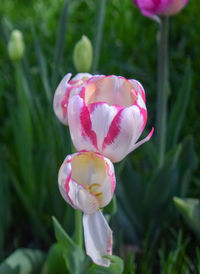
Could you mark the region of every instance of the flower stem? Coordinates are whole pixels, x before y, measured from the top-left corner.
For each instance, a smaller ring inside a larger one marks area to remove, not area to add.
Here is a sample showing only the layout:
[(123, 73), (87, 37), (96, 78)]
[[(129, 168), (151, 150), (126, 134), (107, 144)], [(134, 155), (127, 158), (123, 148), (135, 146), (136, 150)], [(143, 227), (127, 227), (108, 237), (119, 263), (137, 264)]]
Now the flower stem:
[(156, 117), (156, 124), (157, 136), (159, 152), (159, 167), (163, 166), (166, 146), (166, 130), (167, 108), (168, 86), (168, 38), (169, 22), (169, 18), (167, 17), (163, 17), (161, 18), (160, 27), (160, 32), (158, 44), (158, 71), (157, 78), (158, 76), (157, 83), (157, 94)]
[(75, 213), (75, 240), (76, 244), (80, 246), (82, 249), (83, 239), (83, 234), (82, 219), (82, 212), (78, 210), (76, 210)]

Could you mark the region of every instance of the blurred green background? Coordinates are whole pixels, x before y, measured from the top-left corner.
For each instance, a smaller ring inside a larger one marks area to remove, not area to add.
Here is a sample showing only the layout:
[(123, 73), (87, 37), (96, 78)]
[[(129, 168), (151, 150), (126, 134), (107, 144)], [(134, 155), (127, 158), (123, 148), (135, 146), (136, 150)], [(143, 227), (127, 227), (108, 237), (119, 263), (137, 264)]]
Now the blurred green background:
[[(67, 2), (63, 0), (33, 0), (26, 1), (8, 0), (2, 2), (0, 6), (1, 29), (0, 50), (0, 214), (0, 259), (2, 260), (19, 247), (37, 248), (46, 252), (54, 240), (51, 216), (55, 215), (69, 234), (73, 236), (74, 226), (74, 212), (61, 198), (57, 185), (57, 172), (65, 156), (72, 152), (68, 128), (58, 122), (52, 110), (52, 98), (56, 87), (64, 75), (69, 72), (76, 73), (72, 58), (74, 45), (85, 33), (95, 46), (97, 37), (98, 19), (101, 0), (73, 0)], [(190, 229), (173, 204), (172, 196), (200, 198), (200, 184), (198, 162), (200, 147), (199, 90), (200, 55), (199, 51), (200, 37), (199, 2), (191, 0), (184, 10), (179, 14), (170, 18), (169, 56), (170, 66), (170, 96), (168, 110), (169, 115), (181, 91), (182, 101), (188, 100), (188, 106), (177, 142), (172, 152), (169, 141), (168, 151), (171, 151), (166, 159), (165, 173), (155, 174), (158, 184), (151, 189), (151, 205), (144, 203), (145, 192), (156, 165), (156, 145), (153, 149), (149, 143), (130, 154), (129, 158), (116, 166), (118, 211), (112, 216), (111, 222), (114, 232), (115, 245), (114, 252), (125, 259), (125, 273), (188, 273), (200, 273), (200, 254), (198, 233)], [(156, 75), (157, 71), (157, 43), (158, 27), (157, 23), (141, 15), (140, 11), (133, 5), (131, 0), (107, 0), (98, 67), (92, 73), (121, 75), (125, 77), (139, 80), (146, 90), (148, 114), (147, 130), (155, 125)], [(12, 64), (7, 54), (7, 45), (10, 33), (14, 29), (22, 30), (25, 42), (25, 56), (20, 64)], [(185, 96), (184, 90), (189, 80), (183, 75), (190, 72), (191, 90), (189, 100)], [(170, 192), (162, 185), (165, 181), (171, 185)], [(185, 137), (180, 155), (178, 156), (179, 144)], [(153, 202), (160, 196), (164, 197), (163, 201)], [(187, 72), (187, 67), (190, 58), (191, 69)], [(177, 170), (172, 164), (177, 161)], [(200, 223), (200, 214), (196, 216)], [(154, 136), (150, 142), (155, 143)], [(182, 162), (175, 158), (179, 156)], [(157, 221), (151, 223), (154, 217)], [(188, 166), (188, 173), (184, 173)], [(183, 105), (179, 105), (180, 111)]]

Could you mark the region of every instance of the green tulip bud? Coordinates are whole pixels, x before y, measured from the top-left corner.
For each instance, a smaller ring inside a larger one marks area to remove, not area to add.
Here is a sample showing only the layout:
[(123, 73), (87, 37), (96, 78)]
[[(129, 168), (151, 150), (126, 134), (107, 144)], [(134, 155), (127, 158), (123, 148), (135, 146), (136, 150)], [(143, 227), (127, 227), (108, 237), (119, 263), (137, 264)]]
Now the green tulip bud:
[(74, 66), (78, 72), (89, 72), (90, 68), (91, 68), (93, 56), (93, 52), (92, 45), (89, 39), (84, 35), (83, 35), (81, 39), (77, 42), (74, 48), (73, 57)]
[(21, 60), (22, 56), (23, 58), (24, 51), (24, 47), (25, 49), (23, 35), (20, 30), (13, 30), (11, 33), (9, 42), (8, 43), (8, 54), (11, 61), (15, 62)]

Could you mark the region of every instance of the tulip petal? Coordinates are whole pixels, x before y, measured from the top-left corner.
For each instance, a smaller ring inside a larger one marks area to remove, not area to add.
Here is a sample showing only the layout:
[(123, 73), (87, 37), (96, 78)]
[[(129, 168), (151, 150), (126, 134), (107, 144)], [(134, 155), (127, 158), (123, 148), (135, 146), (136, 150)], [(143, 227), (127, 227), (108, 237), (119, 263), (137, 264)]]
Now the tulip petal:
[(140, 109), (138, 106), (135, 105), (130, 107), (123, 110), (117, 114), (110, 127), (108, 133), (107, 137), (104, 139), (103, 154), (107, 157), (113, 162), (117, 162), (123, 159), (129, 152), (129, 148), (131, 144), (136, 142), (140, 135), (141, 135), (144, 123), (144, 119)]
[[(70, 88), (70, 86), (68, 82), (71, 77), (72, 74), (70, 73), (68, 73), (61, 81), (58, 86), (55, 93), (53, 101), (53, 108), (55, 113), (57, 117), (63, 124), (67, 125), (67, 117), (65, 114), (63, 117), (63, 113), (62, 102), (68, 88)], [(68, 93), (67, 96), (68, 98)]]
[(151, 132), (143, 139), (140, 141), (136, 143), (134, 143), (130, 146), (128, 154), (129, 153), (131, 152), (146, 142), (150, 140), (153, 134), (154, 130), (154, 128), (152, 128)]
[(92, 125), (92, 128), (95, 132), (98, 137), (97, 140), (97, 145), (99, 152), (100, 150), (101, 152), (104, 139), (107, 135), (110, 125), (112, 121), (118, 112), (121, 108), (116, 106), (109, 106), (108, 104), (99, 102), (89, 105), (88, 107), (90, 114), (91, 121)]
[(77, 150), (90, 150), (97, 151), (97, 144), (96, 135), (92, 128), (89, 112), (86, 107), (83, 100), (80, 96), (76, 95), (71, 98), (71, 99), (68, 106), (68, 119), (70, 132), (73, 143)]
[(108, 76), (106, 76), (99, 79), (95, 82), (93, 84), (92, 79), (88, 81), (86, 86), (85, 97), (86, 105), (88, 105), (97, 102), (104, 102), (108, 104), (109, 105), (119, 105), (125, 107), (131, 106), (134, 102), (134, 94), (132, 94), (132, 87), (128, 80), (122, 77), (119, 77), (112, 75)]
[(75, 181), (72, 180), (69, 182), (69, 186), (68, 195), (73, 204), (73, 207), (82, 211), (87, 214), (92, 214), (98, 210), (99, 208), (99, 201), (96, 197), (96, 196), (91, 193), (88, 192), (84, 185), (77, 184)]
[(104, 258), (103, 257), (103, 256), (112, 254), (112, 232), (110, 228), (101, 211), (98, 211), (93, 214), (89, 215), (87, 214), (83, 214), (83, 221), (84, 233), (86, 252), (88, 256), (92, 259), (95, 264), (108, 267), (110, 265), (110, 261), (108, 259)]

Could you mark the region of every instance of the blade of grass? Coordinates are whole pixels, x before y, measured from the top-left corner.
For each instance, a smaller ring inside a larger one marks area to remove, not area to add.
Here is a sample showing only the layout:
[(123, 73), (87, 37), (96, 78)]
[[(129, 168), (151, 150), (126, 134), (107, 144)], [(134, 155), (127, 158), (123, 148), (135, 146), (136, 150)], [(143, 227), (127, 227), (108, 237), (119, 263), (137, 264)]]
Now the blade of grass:
[(67, 29), (68, 13), (71, 0), (67, 0), (62, 11), (62, 13), (60, 19), (58, 30), (56, 42), (55, 52), (54, 59), (53, 69), (51, 82), (52, 84), (52, 89), (54, 90), (57, 83), (57, 81), (59, 73), (60, 66), (62, 62), (64, 52), (65, 40), (66, 31)]

